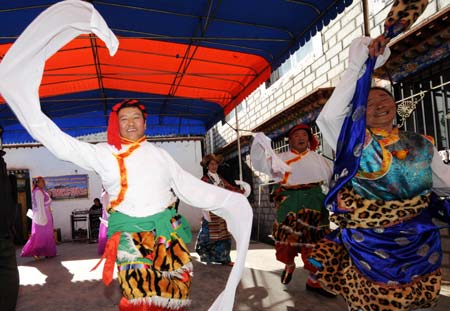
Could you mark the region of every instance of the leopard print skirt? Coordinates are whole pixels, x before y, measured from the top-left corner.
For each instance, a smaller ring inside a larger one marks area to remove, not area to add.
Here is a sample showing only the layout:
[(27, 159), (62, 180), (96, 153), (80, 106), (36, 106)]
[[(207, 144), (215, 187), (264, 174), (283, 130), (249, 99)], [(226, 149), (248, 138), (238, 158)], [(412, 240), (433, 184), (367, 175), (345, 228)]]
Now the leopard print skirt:
[[(378, 283), (373, 281), (360, 272), (352, 261), (349, 253), (342, 243), (336, 243), (331, 234), (329, 239), (325, 238), (316, 244), (312, 251), (309, 261), (318, 269), (316, 276), (324, 288), (337, 295), (342, 295), (351, 311), (363, 310), (368, 311), (408, 311), (423, 308), (429, 308), (436, 305), (439, 295), (441, 279), (440, 268), (425, 275), (418, 276), (409, 283), (403, 284)], [(389, 227), (412, 218), (419, 214), (429, 205), (429, 195), (415, 197), (409, 200), (395, 201), (371, 200), (363, 199), (350, 188), (343, 188), (338, 195), (338, 202), (340, 209), (349, 211), (346, 213), (334, 214), (329, 218), (343, 230), (347, 228), (373, 229)], [(341, 234), (337, 231), (332, 234)]]
[(410, 284), (399, 286), (391, 286), (384, 284), (379, 284), (371, 281), (361, 274), (356, 267), (352, 265), (348, 254), (343, 246), (328, 240), (324, 239), (313, 249), (312, 257), (316, 262), (320, 262), (321, 268), (316, 274), (317, 278), (324, 288), (337, 295), (342, 295), (346, 302), (350, 311), (356, 311), (360, 310), (369, 311), (408, 311), (423, 308), (429, 308), (435, 306), (438, 300), (441, 280), (441, 271), (439, 270), (419, 278)]
[(321, 225), (323, 217), (323, 213), (312, 210), (299, 210), (297, 213), (289, 212), (286, 216), (285, 220), (281, 223), (275, 222), (273, 226), (272, 235), (276, 242), (286, 244), (292, 246), (300, 246), (314, 244), (325, 236), (331, 232), (329, 225)]
[(310, 184), (291, 186), (280, 186), (273, 191), (272, 196), (275, 206), (277, 215), (273, 226), (272, 235), (275, 242), (291, 246), (298, 247), (308, 244), (314, 244), (330, 232), (328, 217), (328, 211), (324, 210), (323, 203), (325, 196), (322, 191), (320, 182)]

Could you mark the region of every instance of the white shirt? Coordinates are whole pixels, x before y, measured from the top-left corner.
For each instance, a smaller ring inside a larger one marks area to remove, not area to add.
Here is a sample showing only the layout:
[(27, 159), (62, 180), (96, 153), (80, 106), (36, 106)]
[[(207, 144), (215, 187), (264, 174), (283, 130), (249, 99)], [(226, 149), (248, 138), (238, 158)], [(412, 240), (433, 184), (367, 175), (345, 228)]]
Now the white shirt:
[(213, 173), (209, 171), (208, 171), (207, 175), (212, 179), (214, 185), (219, 186), (222, 182), (221, 178), (220, 177), (217, 173)]
[(45, 199), (44, 195), (43, 190), (38, 189), (34, 189), (32, 192), (32, 209), (33, 221), (37, 224), (41, 226), (45, 226), (46, 225), (48, 220), (47, 218), (45, 206)]
[[(250, 154), (253, 168), (272, 177), (277, 182), (281, 182), (285, 185), (291, 186), (294, 185), (323, 182), (327, 187), (331, 178), (333, 171), (333, 162), (313, 151), (309, 151), (303, 155), (298, 161), (288, 161), (299, 156), (291, 151), (277, 154), (271, 149), (270, 139), (261, 132), (254, 134), (254, 139), (252, 143)], [(287, 180), (285, 180), (285, 174), (289, 174)]]
[[(367, 37), (364, 37), (353, 40), (349, 52), (349, 65), (335, 89), (332, 95), (323, 108), (316, 121), (324, 138), (335, 151), (337, 143), (342, 125), (347, 115), (351, 110), (351, 100), (356, 89), (356, 84), (358, 79), (364, 71), (364, 64), (369, 55), (369, 51), (368, 46), (372, 39)], [(443, 196), (450, 196), (450, 166), (444, 164), (436, 148), (435, 147), (431, 165), (433, 184), (432, 190), (438, 195)], [(382, 66), (391, 54), (387, 47), (383, 55), (378, 56), (376, 63), (375, 68)]]
[[(305, 155), (301, 156), (300, 160), (287, 164), (292, 168), (286, 181), (282, 184), (289, 186), (320, 182), (324, 182), (327, 186), (333, 173), (333, 165), (331, 161), (313, 151), (308, 151)], [(290, 151), (279, 154), (280, 159), (286, 163), (290, 160), (298, 157), (298, 154), (297, 154)], [(284, 180), (279, 177), (275, 180), (280, 181)]]
[[(67, 0), (52, 6), (35, 19), (9, 50), (0, 64), (0, 92), (21, 123), (33, 137), (45, 146), (60, 159), (69, 161), (85, 169), (97, 172), (100, 176), (105, 189), (113, 202), (121, 191), (119, 165), (114, 155), (127, 151), (130, 145), (124, 146), (120, 151), (106, 143), (94, 145), (80, 141), (64, 133), (48, 118), (41, 111), (38, 91), (46, 59), (78, 35), (93, 32), (104, 41), (112, 56), (118, 48), (118, 41), (103, 19), (90, 3), (76, 0)], [(253, 213), (247, 199), (241, 194), (233, 192), (205, 183), (182, 169), (174, 159), (165, 151), (148, 142), (142, 142), (140, 146), (125, 159), (125, 166), (127, 170), (128, 189), (122, 202), (115, 209), (127, 215), (141, 217), (155, 214), (165, 209), (173, 200), (171, 188), (182, 201), (192, 206), (212, 211), (226, 220), (228, 229), (235, 239), (238, 254), (225, 289), (216, 300), (209, 310), (232, 310), (236, 288), (242, 275), (251, 232)]]

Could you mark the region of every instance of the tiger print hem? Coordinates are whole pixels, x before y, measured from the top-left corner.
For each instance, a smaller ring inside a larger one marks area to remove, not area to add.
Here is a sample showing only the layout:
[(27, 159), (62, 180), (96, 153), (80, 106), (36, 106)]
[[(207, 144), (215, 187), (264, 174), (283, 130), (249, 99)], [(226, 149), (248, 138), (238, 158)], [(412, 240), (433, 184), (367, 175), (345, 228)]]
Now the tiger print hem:
[(119, 310), (122, 311), (185, 311), (189, 309), (190, 302), (183, 301), (182, 304), (179, 304), (175, 301), (170, 302), (164, 301), (157, 301), (162, 299), (158, 297), (152, 297), (151, 299), (145, 298), (128, 300), (123, 296), (119, 304)]
[(396, 285), (376, 283), (363, 276), (351, 262), (347, 253), (343, 247), (336, 243), (324, 239), (312, 250), (310, 262), (320, 269), (314, 274), (320, 283), (329, 291), (338, 295), (342, 295), (351, 311), (408, 311), (417, 309), (434, 307), (438, 303), (441, 279), (441, 272), (439, 269), (429, 274), (416, 278), (412, 283), (401, 285)]
[(150, 297), (131, 299), (128, 300), (129, 303), (135, 306), (147, 305), (151, 308), (153, 306), (160, 308), (172, 310), (182, 310), (190, 306), (191, 300), (176, 299), (170, 298), (166, 298), (155, 296), (154, 297)]
[(322, 239), (326, 235), (330, 233), (331, 231), (328, 225), (320, 226), (323, 217), (323, 213), (313, 210), (306, 210), (302, 209), (296, 213), (290, 212), (287, 214), (285, 220), (280, 225), (277, 221), (273, 224), (272, 236), (275, 241), (282, 244), (287, 244), (293, 246), (300, 246), (313, 244)]
[(330, 216), (330, 221), (335, 223), (342, 228), (366, 228), (389, 227), (410, 219), (421, 213), (429, 204), (430, 199), (428, 194), (415, 197), (411, 199), (386, 201), (384, 200), (374, 200), (364, 199), (355, 192), (353, 188), (345, 187), (339, 191), (338, 198), (338, 203), (339, 209), (349, 211), (349, 213), (337, 213)]

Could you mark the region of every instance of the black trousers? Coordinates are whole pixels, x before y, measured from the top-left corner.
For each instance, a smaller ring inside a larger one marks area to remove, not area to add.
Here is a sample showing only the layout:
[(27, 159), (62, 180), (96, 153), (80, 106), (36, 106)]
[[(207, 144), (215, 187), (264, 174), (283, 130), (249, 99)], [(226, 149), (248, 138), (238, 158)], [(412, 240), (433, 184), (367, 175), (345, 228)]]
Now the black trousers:
[(19, 275), (17, 265), (15, 247), (13, 243), (12, 239), (8, 239), (0, 238), (0, 306), (2, 311), (15, 311), (18, 296), (19, 286)]

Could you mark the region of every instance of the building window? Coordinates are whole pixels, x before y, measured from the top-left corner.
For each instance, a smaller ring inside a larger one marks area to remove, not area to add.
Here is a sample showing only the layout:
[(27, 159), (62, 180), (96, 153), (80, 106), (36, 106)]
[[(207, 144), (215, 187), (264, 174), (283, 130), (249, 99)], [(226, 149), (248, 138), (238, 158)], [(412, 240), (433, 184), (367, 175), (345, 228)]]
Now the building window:
[(393, 1), (391, 0), (372, 0), (370, 1), (369, 2), (369, 14), (371, 15), (375, 15), (377, 14), (389, 4)]
[(323, 54), (322, 41), (321, 35), (322, 34), (318, 33), (308, 41), (288, 58), (279, 68), (273, 71), (270, 77), (266, 82), (266, 88), (268, 88), (274, 83), (295, 68), (301, 65), (303, 62), (311, 57), (317, 57)]
[(245, 100), (242, 102), (237, 106), (226, 116), (225, 117), (225, 121), (228, 122), (229, 122), (234, 119), (236, 111), (237, 111), (238, 115), (241, 111), (245, 111), (246, 107), (246, 102)]
[[(233, 109), (230, 113), (225, 116), (225, 120), (226, 122), (230, 122), (233, 118), (234, 120), (235, 114), (235, 109)], [(223, 123), (222, 124), (223, 126)]]

